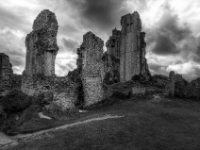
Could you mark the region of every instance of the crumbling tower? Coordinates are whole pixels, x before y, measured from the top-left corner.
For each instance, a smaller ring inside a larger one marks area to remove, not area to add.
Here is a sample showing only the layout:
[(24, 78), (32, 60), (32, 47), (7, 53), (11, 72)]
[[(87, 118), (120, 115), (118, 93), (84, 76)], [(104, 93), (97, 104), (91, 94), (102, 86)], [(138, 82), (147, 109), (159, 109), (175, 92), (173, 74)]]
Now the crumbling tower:
[(145, 56), (145, 50), (146, 44), (144, 39), (145, 37), (145, 33), (141, 32), (142, 26), (141, 20), (139, 15), (137, 11), (132, 14), (128, 14), (124, 16), (122, 16), (121, 21), (122, 30), (121, 31), (121, 35), (120, 54), (120, 81), (123, 82), (130, 80), (134, 75), (145, 74), (149, 74), (148, 68)]
[(102, 61), (103, 49), (103, 44), (104, 46), (103, 40), (96, 36), (91, 32), (87, 32), (83, 37), (83, 42), (79, 49), (78, 50), (78, 57), (77, 64), (81, 71), (81, 78), (83, 86), (84, 98), (84, 106), (88, 106), (96, 103), (102, 100), (103, 100), (103, 90), (102, 83), (103, 77), (102, 73), (103, 65)]
[(57, 39), (58, 23), (56, 17), (54, 13), (48, 10), (43, 10), (37, 17), (34, 21), (33, 27), (33, 31), (31, 33), (26, 36), (26, 40), (25, 42), (27, 51), (26, 54), (26, 64), (25, 69), (23, 73), (23, 77), (22, 90), (23, 92), (29, 94), (27, 95), (32, 95), (34, 94), (36, 89), (40, 87), (45, 87), (42, 85), (45, 85), (48, 89), (50, 85), (46, 79), (49, 78), (53, 78), (55, 74), (55, 60), (57, 53), (58, 49), (59, 49), (57, 45)]

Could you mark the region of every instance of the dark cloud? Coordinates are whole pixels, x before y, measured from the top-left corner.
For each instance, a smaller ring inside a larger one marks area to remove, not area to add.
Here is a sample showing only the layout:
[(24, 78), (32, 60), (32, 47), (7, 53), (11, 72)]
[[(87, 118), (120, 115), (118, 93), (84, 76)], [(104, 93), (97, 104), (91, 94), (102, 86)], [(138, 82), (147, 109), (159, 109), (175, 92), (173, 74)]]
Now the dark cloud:
[(81, 18), (81, 24), (89, 28), (94, 28), (105, 31), (106, 30), (107, 31), (115, 27), (115, 26), (119, 26), (121, 16), (127, 14), (125, 13), (130, 13), (130, 11), (126, 3), (129, 0), (76, 0), (70, 1), (72, 0), (67, 0), (68, 3), (72, 5), (75, 9), (79, 10), (80, 20)]
[(156, 44), (152, 51), (155, 53), (159, 55), (164, 55), (175, 54), (179, 53), (175, 44), (169, 37), (170, 36), (164, 35), (159, 34), (157, 37), (156, 42)]
[(155, 43), (155, 45), (152, 50), (153, 53), (160, 55), (172, 55), (180, 53), (181, 50), (179, 46), (179, 43), (184, 40), (191, 36), (191, 31), (189, 27), (185, 24), (179, 24), (179, 19), (177, 14), (175, 14), (173, 10), (171, 10), (170, 6), (167, 4), (165, 4), (164, 7), (164, 12), (161, 18), (157, 24), (157, 27), (148, 31), (151, 33), (148, 35), (147, 36), (147, 42), (148, 44)]
[(162, 19), (160, 21), (160, 32), (162, 33), (169, 34), (167, 35), (171, 34), (172, 38), (177, 41), (180, 41), (185, 38), (189, 35), (191, 34), (191, 32), (189, 28), (186, 24), (183, 24), (181, 27), (178, 23), (178, 19), (179, 20), (177, 15), (170, 11), (167, 11), (162, 17)]
[(63, 38), (62, 40), (64, 45), (67, 50), (72, 52), (76, 52), (76, 50), (78, 47), (78, 42), (74, 41), (75, 40)]

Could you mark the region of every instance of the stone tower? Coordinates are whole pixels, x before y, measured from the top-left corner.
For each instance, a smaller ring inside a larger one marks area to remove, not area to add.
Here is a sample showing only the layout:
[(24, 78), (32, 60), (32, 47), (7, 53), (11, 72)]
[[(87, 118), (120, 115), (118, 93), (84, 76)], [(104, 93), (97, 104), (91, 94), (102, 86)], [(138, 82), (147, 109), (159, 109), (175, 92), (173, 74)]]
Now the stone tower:
[(78, 57), (77, 64), (79, 69), (80, 67), (81, 71), (81, 78), (83, 86), (84, 98), (84, 105), (87, 106), (94, 104), (102, 100), (103, 100), (103, 90), (102, 83), (103, 77), (102, 73), (103, 65), (102, 61), (103, 49), (103, 44), (104, 46), (103, 40), (96, 36), (91, 32), (87, 32), (83, 37), (83, 42), (79, 49), (78, 50)]
[(120, 53), (120, 81), (123, 82), (130, 80), (134, 75), (145, 74), (149, 74), (148, 68), (145, 56), (145, 50), (146, 44), (144, 39), (145, 37), (145, 33), (141, 32), (142, 26), (140, 17), (137, 11), (132, 14), (128, 14), (124, 16), (122, 16), (121, 20), (121, 24), (122, 28), (121, 33)]
[(13, 73), (12, 66), (9, 60), (9, 56), (5, 55), (7, 54), (1, 53), (0, 54), (0, 91), (2, 91), (9, 90), (11, 87), (11, 80)]
[(27, 51), (26, 54), (26, 65), (23, 74), (22, 92), (29, 94), (27, 95), (33, 95), (37, 89), (43, 87), (44, 89), (44, 85), (49, 88), (50, 85), (46, 79), (47, 78), (53, 78), (55, 75), (55, 60), (57, 53), (58, 50), (57, 41), (58, 23), (56, 17), (54, 13), (48, 10), (43, 10), (37, 17), (34, 21), (33, 26), (33, 31), (26, 36), (26, 40), (25, 42)]

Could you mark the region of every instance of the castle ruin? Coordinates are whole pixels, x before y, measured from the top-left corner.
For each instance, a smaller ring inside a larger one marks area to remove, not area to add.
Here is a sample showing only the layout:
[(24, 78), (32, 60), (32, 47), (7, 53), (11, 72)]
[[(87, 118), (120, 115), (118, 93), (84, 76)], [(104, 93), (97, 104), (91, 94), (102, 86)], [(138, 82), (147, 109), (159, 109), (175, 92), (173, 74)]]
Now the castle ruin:
[[(121, 24), (122, 28), (121, 31), (115, 28), (112, 32), (112, 35), (106, 43), (107, 50), (104, 54), (103, 51), (104, 41), (91, 32), (87, 32), (83, 37), (83, 41), (81, 45), (77, 50), (78, 59), (77, 60), (77, 69), (69, 73), (67, 77), (55, 77), (55, 60), (58, 50), (57, 41), (58, 23), (55, 14), (48, 10), (43, 10), (36, 18), (33, 24), (33, 31), (27, 35), (25, 43), (27, 51), (26, 54), (26, 66), (22, 78), (21, 91), (30, 96), (38, 96), (42, 93), (48, 96), (44, 98), (52, 97), (53, 100), (49, 103), (48, 108), (52, 110), (59, 107), (63, 112), (67, 109), (73, 109), (78, 106), (85, 107), (95, 104), (103, 100), (112, 95), (113, 91), (108, 84), (112, 84), (120, 81), (121, 83), (132, 80), (132, 77), (136, 75), (141, 75), (149, 78), (150, 74), (145, 56), (146, 54), (145, 50), (146, 46), (145, 39), (145, 33), (141, 32), (142, 26), (141, 20), (139, 14), (136, 12), (121, 17)], [(183, 96), (189, 98), (191, 97), (200, 98), (200, 77), (188, 84), (181, 76), (171, 71), (165, 91), (168, 96)], [(0, 91), (9, 89), (15, 84), (17, 88), (21, 81), (21, 77), (13, 76), (12, 66), (7, 55), (0, 53)], [(135, 86), (132, 90), (132, 95), (140, 93), (144, 93), (144, 87)], [(126, 94), (130, 94), (129, 89)], [(122, 84), (118, 84), (118, 86), (123, 86)]]
[(182, 76), (183, 75), (175, 74), (174, 70), (169, 73), (169, 79), (168, 83), (167, 83), (165, 88), (165, 92), (168, 97), (173, 97), (188, 98), (192, 98), (197, 99), (195, 98), (200, 98), (200, 78), (197, 78), (197, 79), (190, 82), (190, 83), (185, 80)]
[(78, 56), (77, 63), (78, 67), (81, 71), (81, 78), (83, 86), (84, 98), (84, 106), (88, 106), (96, 103), (102, 100), (103, 100), (103, 89), (102, 85), (103, 77), (102, 70), (103, 72), (103, 65), (102, 61), (103, 49), (104, 42), (99, 37), (95, 36), (92, 32), (87, 32), (83, 37), (83, 42), (78, 50)]
[(55, 74), (55, 60), (58, 49), (59, 49), (57, 45), (57, 37), (56, 39), (58, 28), (58, 23), (56, 17), (54, 13), (48, 10), (43, 10), (37, 17), (34, 22), (33, 27), (33, 31), (29, 34), (27, 35), (25, 43), (26, 43), (26, 47), (27, 51), (26, 56), (26, 64), (25, 69), (23, 73), (23, 76), (22, 91), (27, 94), (32, 96), (37, 93), (36, 92), (37, 89), (43, 90), (47, 89), (48, 91), (51, 87), (51, 83)]
[(122, 28), (121, 33), (120, 53), (120, 81), (123, 82), (131, 80), (131, 78), (135, 75), (148, 75), (150, 74), (148, 68), (147, 62), (145, 56), (146, 52), (145, 51), (146, 44), (144, 39), (145, 37), (145, 33), (141, 32), (142, 26), (141, 20), (139, 15), (137, 11), (132, 14), (128, 14), (124, 16), (122, 16), (121, 20), (121, 24)]

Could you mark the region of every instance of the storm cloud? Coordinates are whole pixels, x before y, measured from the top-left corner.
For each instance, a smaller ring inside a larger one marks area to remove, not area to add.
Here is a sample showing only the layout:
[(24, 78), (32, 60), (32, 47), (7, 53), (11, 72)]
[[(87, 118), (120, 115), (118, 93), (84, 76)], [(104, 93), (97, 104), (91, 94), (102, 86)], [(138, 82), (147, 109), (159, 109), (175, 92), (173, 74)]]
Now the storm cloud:
[(73, 8), (78, 10), (78, 14), (81, 21), (80, 22), (87, 28), (97, 29), (102, 31), (103, 32), (110, 30), (116, 26), (119, 27), (120, 25), (120, 21), (119, 21), (121, 16), (127, 14), (125, 13), (130, 13), (130, 10), (127, 3), (130, 0), (76, 0), (70, 1), (72, 0), (67, 0), (68, 3), (72, 5)]
[(181, 25), (178, 23), (179, 19), (177, 15), (171, 10), (170, 5), (169, 7), (166, 3), (167, 6), (164, 7), (164, 12), (161, 18), (157, 24), (157, 27), (155, 28), (151, 31), (152, 35), (149, 39), (151, 41), (147, 41), (150, 43), (154, 41), (155, 45), (152, 50), (152, 52), (158, 55), (174, 55), (180, 53), (181, 49), (180, 49), (178, 44), (191, 35), (191, 31), (187, 25), (185, 24), (181, 24)]
[(175, 44), (170, 38), (168, 35), (162, 34), (158, 34), (155, 40), (156, 40), (156, 44), (152, 51), (156, 54), (161, 55), (166, 55), (175, 54), (179, 53)]

